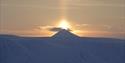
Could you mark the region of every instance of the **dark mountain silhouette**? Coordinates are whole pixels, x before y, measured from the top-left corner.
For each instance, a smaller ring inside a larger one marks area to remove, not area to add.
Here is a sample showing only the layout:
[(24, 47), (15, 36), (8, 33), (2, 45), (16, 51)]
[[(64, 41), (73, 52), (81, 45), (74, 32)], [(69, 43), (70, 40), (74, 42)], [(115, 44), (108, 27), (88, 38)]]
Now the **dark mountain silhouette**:
[(79, 39), (80, 38), (76, 35), (67, 30), (63, 29), (61, 30), (51, 37), (52, 40), (56, 40), (57, 43), (58, 41), (59, 40), (64, 42), (68, 41), (70, 42), (70, 41), (75, 39)]
[(60, 31), (51, 37), (56, 38), (68, 38), (66, 39), (70, 38), (74, 38), (78, 37), (78, 36), (74, 34), (67, 30), (64, 29), (60, 30)]
[(78, 37), (78, 36), (74, 34), (69, 31), (65, 30), (61, 30), (51, 37), (22, 37), (10, 35), (0, 35), (0, 63), (125, 63), (125, 59), (124, 61), (125, 55), (125, 40), (116, 39), (106, 38), (102, 38)]

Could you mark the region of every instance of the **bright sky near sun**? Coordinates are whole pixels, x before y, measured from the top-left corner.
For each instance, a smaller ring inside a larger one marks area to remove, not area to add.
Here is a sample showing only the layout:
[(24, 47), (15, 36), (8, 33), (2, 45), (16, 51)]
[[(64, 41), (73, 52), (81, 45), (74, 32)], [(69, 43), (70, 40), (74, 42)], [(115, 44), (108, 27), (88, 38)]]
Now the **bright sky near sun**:
[[(29, 35), (33, 36), (37, 35), (44, 36), (51, 36), (53, 32), (49, 31), (48, 28), (56, 27), (56, 25), (60, 25), (62, 27), (62, 25), (67, 25), (62, 28), (67, 28), (67, 26), (71, 26), (74, 31), (73, 32), (81, 36), (105, 36), (110, 37), (108, 36), (119, 37), (125, 37), (125, 0), (0, 0), (0, 33), (22, 35), (28, 36)], [(64, 24), (57, 24), (64, 20), (62, 23)], [(65, 23), (66, 21), (67, 23), (67, 24)]]
[(57, 27), (67, 30), (70, 28), (70, 24), (67, 22), (68, 21), (64, 19), (62, 20), (61, 21)]

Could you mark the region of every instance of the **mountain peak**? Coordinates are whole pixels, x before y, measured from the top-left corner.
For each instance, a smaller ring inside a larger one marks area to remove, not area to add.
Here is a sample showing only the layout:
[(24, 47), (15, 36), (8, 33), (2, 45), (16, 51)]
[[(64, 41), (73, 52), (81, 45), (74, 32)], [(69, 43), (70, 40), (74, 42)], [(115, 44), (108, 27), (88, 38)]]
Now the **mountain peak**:
[(61, 29), (63, 30), (61, 30), (51, 37), (58, 38), (64, 38), (65, 39), (70, 38), (74, 38), (78, 37), (78, 36), (70, 32), (70, 30)]

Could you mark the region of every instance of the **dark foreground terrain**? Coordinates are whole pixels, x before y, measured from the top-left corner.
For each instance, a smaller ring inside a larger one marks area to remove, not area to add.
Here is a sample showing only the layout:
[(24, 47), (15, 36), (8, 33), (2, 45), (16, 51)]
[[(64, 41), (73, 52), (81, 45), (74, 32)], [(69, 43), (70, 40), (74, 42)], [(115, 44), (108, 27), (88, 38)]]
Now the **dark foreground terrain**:
[(52, 37), (21, 37), (9, 35), (0, 35), (0, 63), (125, 63), (125, 40), (116, 39), (106, 38), (92, 38), (82, 37), (78, 37), (75, 35), (67, 31), (60, 31), (60, 32), (56, 34)]

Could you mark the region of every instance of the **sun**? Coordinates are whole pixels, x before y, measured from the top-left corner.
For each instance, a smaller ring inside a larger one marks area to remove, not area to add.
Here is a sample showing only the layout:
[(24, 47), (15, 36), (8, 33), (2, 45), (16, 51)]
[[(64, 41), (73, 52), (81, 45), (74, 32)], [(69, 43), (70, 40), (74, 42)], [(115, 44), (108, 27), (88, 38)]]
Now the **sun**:
[(71, 27), (70, 26), (66, 19), (62, 19), (58, 26), (59, 28), (67, 30)]

